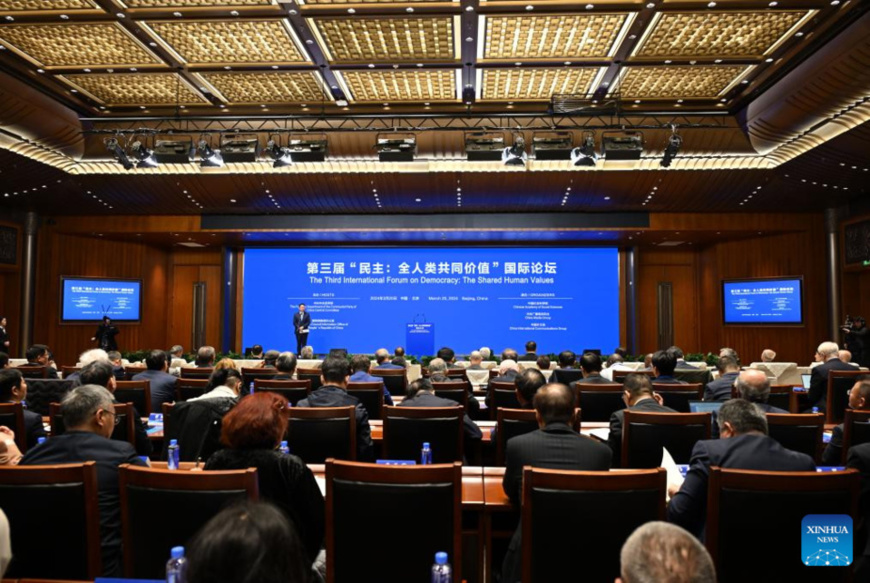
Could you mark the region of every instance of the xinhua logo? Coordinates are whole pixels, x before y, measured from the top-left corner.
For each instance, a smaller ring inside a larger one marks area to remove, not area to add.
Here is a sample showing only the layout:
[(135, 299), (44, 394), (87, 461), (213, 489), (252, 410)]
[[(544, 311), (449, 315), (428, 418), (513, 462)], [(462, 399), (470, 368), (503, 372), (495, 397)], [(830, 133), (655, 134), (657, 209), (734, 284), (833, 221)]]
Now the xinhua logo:
[(851, 565), (853, 558), (853, 525), (852, 518), (847, 515), (807, 515), (802, 519), (801, 530), (801, 560), (806, 566), (821, 567), (839, 567)]

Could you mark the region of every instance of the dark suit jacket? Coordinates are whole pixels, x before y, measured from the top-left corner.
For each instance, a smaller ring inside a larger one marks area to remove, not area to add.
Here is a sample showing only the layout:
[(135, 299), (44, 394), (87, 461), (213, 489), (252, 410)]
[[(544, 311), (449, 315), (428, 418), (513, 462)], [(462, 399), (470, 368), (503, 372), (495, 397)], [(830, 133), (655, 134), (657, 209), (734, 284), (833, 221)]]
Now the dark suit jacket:
[(678, 379), (671, 376), (665, 375), (660, 376), (651, 379), (652, 383), (669, 384), (689, 384), (684, 381)]
[(594, 372), (596, 373), (591, 373), (587, 376), (572, 383), (571, 384), (572, 388), (574, 385), (591, 384), (613, 384), (612, 382), (601, 376), (599, 372)]
[(391, 395), (386, 388), (382, 377), (373, 376), (363, 371), (356, 371), (349, 378), (349, 382), (380, 382), (383, 388), (384, 400), (384, 404), (390, 406), (394, 405)]
[(828, 466), (839, 466), (841, 462), (844, 428), (844, 424), (840, 424), (833, 428), (830, 442), (826, 446), (822, 456), (822, 464)]
[(855, 571), (856, 575), (855, 581), (868, 580), (864, 578), (858, 578), (858, 572), (865, 573), (870, 572), (870, 533), (870, 497), (870, 443), (863, 443), (849, 449), (846, 466), (857, 469), (861, 474), (861, 492), (859, 502), (859, 511), (863, 519), (863, 525), (857, 529), (854, 546), (856, 557), (860, 557), (856, 565)]
[(730, 399), (734, 382), (739, 375), (739, 372), (724, 373), (717, 379), (707, 384), (705, 388), (703, 399), (705, 401), (726, 401)]
[(810, 387), (807, 394), (807, 398), (810, 408), (814, 407), (818, 407), (820, 411), (825, 412), (826, 408), (826, 399), (828, 379), (828, 372), (831, 370), (838, 370), (855, 371), (855, 367), (841, 361), (837, 358), (835, 358), (813, 368), (811, 374)]
[(357, 398), (347, 394), (347, 392), (339, 387), (331, 385), (324, 385), (310, 393), (308, 397), (299, 401), (297, 407), (334, 407), (355, 406), (356, 427), (357, 435), (357, 449), (358, 461), (372, 461), (374, 457), (370, 425), (367, 411)]
[(606, 446), (573, 431), (566, 423), (552, 423), (543, 428), (508, 440), (506, 447), (506, 468), (503, 480), (503, 488), (515, 506), (519, 507), (521, 496), (523, 466), (551, 469), (597, 471), (608, 471), (611, 466), (611, 453)]
[[(420, 391), (411, 399), (406, 399), (401, 402), (399, 406), (432, 408), (437, 407), (454, 407), (459, 404), (455, 401), (439, 397), (430, 392)], [(470, 439), (474, 439), (478, 440), (482, 439), (482, 432), (475, 422), (465, 413), (463, 421), (464, 433), (466, 442)]]
[(279, 373), (272, 377), (271, 380), (295, 380), (293, 374), (294, 373), (290, 373), (280, 372)]
[(294, 329), (294, 333), (298, 333), (299, 328), (308, 329), (311, 324), (311, 315), (307, 312), (301, 312), (297, 311), (294, 315), (293, 320)]
[(378, 365), (374, 368), (383, 369), (388, 369), (392, 370), (397, 369), (403, 369), (404, 367), (394, 364), (390, 361), (386, 361)]
[[(789, 411), (773, 406), (767, 403), (762, 403), (756, 402), (755, 405), (759, 407), (764, 413), (783, 414), (789, 414)], [(713, 425), (716, 426), (715, 417), (714, 418)]]
[(147, 370), (131, 377), (134, 381), (145, 380), (150, 381), (151, 404), (152, 412), (157, 413), (161, 412), (161, 404), (174, 402), (176, 397), (175, 390), (177, 378), (165, 372), (154, 370)]
[(138, 456), (130, 443), (107, 439), (93, 433), (77, 431), (69, 431), (64, 434), (52, 437), (39, 447), (31, 450), (22, 458), (20, 465), (35, 465), (77, 463), (95, 461), (97, 466), (98, 496), (102, 550), (103, 576), (121, 576), (121, 523), (120, 500), (118, 477), (118, 466), (125, 463), (141, 466), (146, 465)]
[(519, 356), (517, 360), (520, 362), (533, 361), (531, 362), (537, 361), (538, 357), (537, 353), (532, 352), (528, 352), (523, 355)]
[[(610, 424), (610, 430), (608, 438), (608, 443), (613, 453), (613, 467), (619, 467), (621, 463), (622, 431), (624, 423), (624, 409), (615, 412), (611, 415)], [(675, 413), (676, 411), (668, 407), (661, 405), (653, 398), (647, 398), (641, 400), (629, 408), (633, 411), (646, 412)]]
[(38, 438), (47, 436), (43, 426), (42, 416), (35, 412), (25, 409), (23, 410), (27, 445), (28, 449), (32, 448), (38, 443)]
[(679, 370), (699, 370), (699, 368), (689, 364), (683, 359), (678, 359), (675, 368)]
[(792, 451), (785, 448), (772, 438), (759, 434), (746, 434), (727, 439), (697, 441), (693, 451), (689, 471), (679, 492), (671, 499), (668, 509), (668, 521), (682, 526), (700, 538), (706, 521), (706, 507), (708, 492), (709, 467), (716, 466), (724, 468), (771, 471), (815, 471), (815, 465), (811, 457), (805, 454)]

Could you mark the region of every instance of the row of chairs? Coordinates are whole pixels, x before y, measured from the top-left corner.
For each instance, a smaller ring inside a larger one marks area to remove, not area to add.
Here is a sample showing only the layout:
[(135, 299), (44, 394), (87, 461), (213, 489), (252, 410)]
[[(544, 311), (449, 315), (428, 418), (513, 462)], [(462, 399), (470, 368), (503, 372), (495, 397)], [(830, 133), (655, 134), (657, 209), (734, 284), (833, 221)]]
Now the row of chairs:
[[(462, 469), (459, 463), (410, 467), (373, 465), (329, 460), (326, 465), (326, 550), (328, 582), (358, 581), (360, 566), (376, 564), (379, 582), (424, 580), (435, 551), (449, 551), (455, 580), (462, 580)], [(666, 474), (663, 468), (614, 472), (577, 472), (525, 468), (523, 477), (522, 506), (523, 583), (563, 580), (566, 573), (576, 573), (591, 581), (611, 580), (619, 574), (619, 552), (624, 541), (639, 525), (665, 517)], [(796, 555), (795, 534), (805, 514), (847, 514), (857, 519), (859, 475), (854, 469), (838, 473), (741, 471), (713, 468), (710, 475), (705, 539), (722, 581), (761, 580), (807, 580), (808, 569)], [(74, 465), (0, 468), (0, 500), (14, 532), (10, 578), (93, 579), (100, 574), (101, 562), (95, 462)], [(214, 472), (167, 471), (121, 465), (119, 472), (125, 577), (159, 580), (171, 547), (184, 543), (224, 506), (240, 499), (258, 500), (257, 470)], [(744, 531), (748, 524), (764, 544), (765, 561), (747, 561)], [(850, 569), (825, 569), (825, 581), (851, 581)], [(388, 541), (415, 541), (396, 552), (383, 554)]]

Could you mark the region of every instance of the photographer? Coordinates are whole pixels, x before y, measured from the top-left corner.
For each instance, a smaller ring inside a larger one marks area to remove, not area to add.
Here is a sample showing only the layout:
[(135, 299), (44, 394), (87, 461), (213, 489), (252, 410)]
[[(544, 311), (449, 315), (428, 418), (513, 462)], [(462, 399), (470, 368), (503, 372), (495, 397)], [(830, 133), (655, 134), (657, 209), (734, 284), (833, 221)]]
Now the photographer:
[(860, 316), (853, 319), (847, 315), (846, 322), (841, 328), (845, 335), (845, 342), (846, 348), (853, 354), (853, 360), (863, 367), (870, 367), (870, 339), (865, 319)]

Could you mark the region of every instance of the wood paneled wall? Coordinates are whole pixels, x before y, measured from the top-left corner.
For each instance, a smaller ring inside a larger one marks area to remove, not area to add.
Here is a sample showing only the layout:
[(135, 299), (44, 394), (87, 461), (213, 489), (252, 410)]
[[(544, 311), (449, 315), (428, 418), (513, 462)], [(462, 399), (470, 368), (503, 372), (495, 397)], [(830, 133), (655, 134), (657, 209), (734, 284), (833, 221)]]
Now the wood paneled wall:
[(698, 312), (699, 300), (697, 292), (696, 277), (697, 254), (693, 250), (679, 251), (674, 250), (640, 249), (638, 260), (638, 326), (639, 350), (643, 353), (653, 352), (659, 348), (658, 333), (658, 287), (660, 283), (671, 282), (673, 293), (673, 322), (674, 344), (680, 346), (686, 351), (695, 351), (699, 345), (698, 338)]
[(172, 265), (171, 286), (171, 298), (167, 307), (169, 316), (167, 347), (179, 343), (189, 352), (193, 352), (197, 347), (193, 346), (193, 285), (198, 282), (206, 283), (206, 310), (205, 343), (214, 347), (220, 352), (222, 332), (222, 252), (218, 249), (186, 250), (173, 252), (170, 260)]

